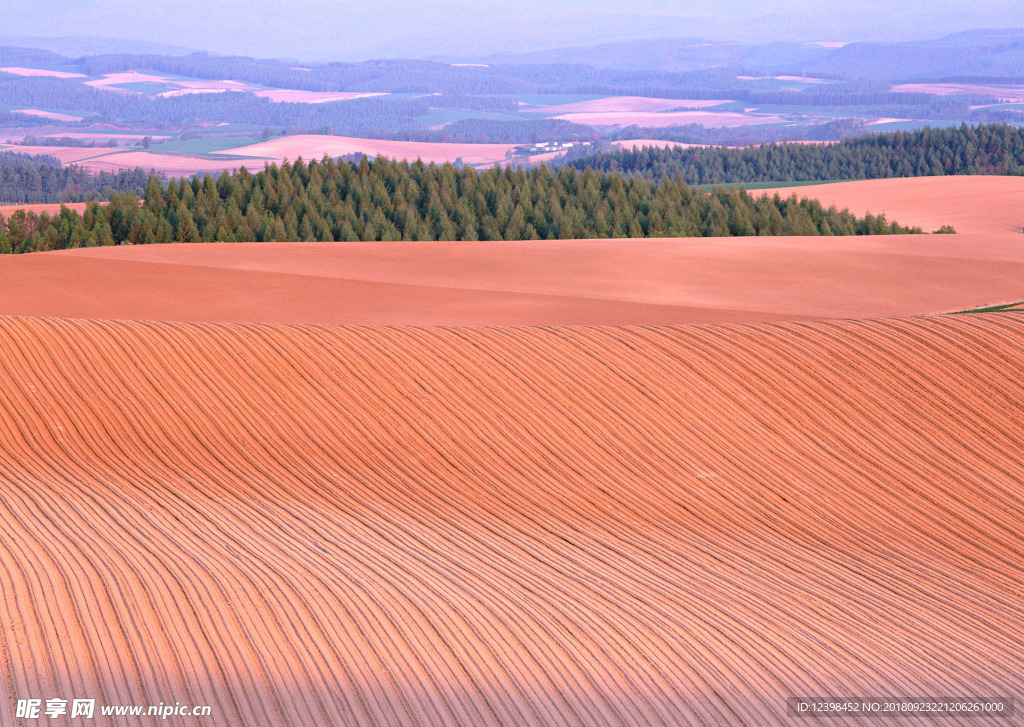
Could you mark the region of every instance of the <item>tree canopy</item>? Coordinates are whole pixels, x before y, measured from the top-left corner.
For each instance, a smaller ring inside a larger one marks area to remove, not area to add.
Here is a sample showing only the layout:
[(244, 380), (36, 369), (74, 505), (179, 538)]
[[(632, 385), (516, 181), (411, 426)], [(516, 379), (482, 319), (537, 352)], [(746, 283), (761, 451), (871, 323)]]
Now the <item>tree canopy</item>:
[(913, 232), (881, 216), (858, 218), (846, 211), (823, 208), (817, 201), (775, 197), (752, 198), (744, 189), (717, 188), (709, 194), (667, 178), (657, 183), (618, 174), (568, 168), (556, 171), (542, 165), (529, 170), (496, 167), (481, 173), (469, 167), (361, 159), (358, 163), (324, 160), (268, 166), (255, 175), (248, 171), (169, 182), (165, 188), (158, 178), (150, 177), (142, 200), (134, 192), (113, 195), (108, 206), (90, 203), (82, 216), (65, 207), (55, 216), (18, 212), (0, 223), (0, 251), (27, 252), (96, 245), (226, 241), (439, 240), (496, 240), (684, 236), (878, 234)]

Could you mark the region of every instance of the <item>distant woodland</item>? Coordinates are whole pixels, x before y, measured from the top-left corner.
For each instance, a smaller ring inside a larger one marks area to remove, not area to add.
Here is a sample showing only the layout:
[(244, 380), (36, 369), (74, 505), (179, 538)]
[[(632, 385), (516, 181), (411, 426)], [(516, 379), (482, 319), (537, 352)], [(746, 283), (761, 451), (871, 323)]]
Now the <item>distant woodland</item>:
[[(864, 135), (829, 144), (765, 144), (755, 147), (653, 148), (591, 152), (589, 146), (548, 164), (636, 177), (655, 182), (668, 178), (680, 184), (703, 185), (795, 181), (816, 181), (961, 174), (1024, 174), (1024, 130), (1005, 124), (928, 128), (919, 131)], [(149, 178), (142, 168), (123, 172), (94, 174), (76, 165), (61, 166), (57, 158), (0, 152), (0, 203), (51, 203), (110, 199), (112, 194), (133, 191), (141, 197)], [(437, 131), (402, 134), (403, 138), (421, 141), (476, 141), (486, 136), (491, 122), (468, 120)], [(572, 135), (572, 123), (551, 119), (551, 128)], [(680, 139), (694, 144), (693, 136)]]
[[(770, 76), (779, 68), (710, 67), (677, 71), (605, 68), (577, 63), (497, 63), (481, 67), (420, 60), (377, 60), (358, 63), (329, 63), (298, 67), (283, 61), (196, 53), (185, 56), (114, 54), (69, 59), (49, 52), (0, 47), (0, 66), (70, 66), (90, 76), (129, 70), (198, 79), (230, 79), (266, 87), (316, 91), (367, 91), (393, 95), (322, 104), (280, 103), (242, 91), (182, 95), (167, 98), (95, 89), (74, 79), (16, 76), (0, 72), (0, 106), (37, 108), (86, 114), (89, 121), (164, 126), (231, 123), (283, 128), (290, 133), (311, 132), (407, 139), (515, 143), (592, 138), (598, 133), (591, 127), (578, 125), (552, 126), (553, 121), (525, 116), (513, 96), (541, 94), (587, 94), (732, 101), (737, 111), (752, 105), (800, 115), (802, 121), (788, 128), (767, 126), (737, 130), (705, 129), (705, 136), (720, 136), (724, 143), (782, 140), (786, 138), (843, 138), (844, 127), (816, 122), (823, 118), (846, 116), (982, 122), (1024, 121), (1021, 109), (975, 108), (999, 101), (991, 95), (900, 93), (892, 91), (889, 80), (850, 77), (819, 71), (817, 81), (797, 89)], [(507, 118), (462, 118), (440, 130), (428, 113), (450, 109)], [(692, 129), (642, 129), (643, 137), (677, 140), (700, 133)], [(0, 125), (15, 127), (30, 123), (18, 115), (0, 111)]]
[(351, 100), (344, 103), (318, 104), (275, 102), (248, 92), (231, 92), (208, 94), (189, 94), (166, 98), (152, 98), (139, 94), (126, 94), (96, 89), (71, 80), (46, 77), (18, 77), (0, 73), (0, 104), (40, 108), (73, 110), (96, 115), (90, 120), (158, 124), (177, 124), (201, 122), (238, 123), (309, 129), (333, 128), (351, 134), (367, 134), (373, 131), (389, 131), (421, 126), (413, 117), (427, 113), (429, 106), (424, 99), (405, 100), (368, 98)]
[(0, 152), (0, 202), (13, 203), (36, 203), (75, 202), (110, 199), (113, 194), (134, 191), (140, 193), (144, 189), (149, 175), (140, 168), (112, 173), (103, 172), (94, 174), (76, 165), (64, 167), (57, 158), (45, 156), (32, 156), (11, 152)]
[(865, 135), (830, 144), (772, 144), (736, 149), (717, 147), (693, 148), (646, 148), (635, 150), (601, 151), (565, 162), (580, 170), (589, 168), (608, 173), (618, 172), (652, 181), (670, 179), (689, 184), (710, 184), (881, 178), (897, 177), (986, 174), (1024, 175), (1024, 130), (1006, 124), (970, 126), (964, 124), (959, 127), (922, 129), (918, 131)]
[(114, 194), (108, 207), (90, 203), (83, 216), (65, 207), (54, 217), (18, 211), (0, 223), (0, 251), (17, 253), (101, 245), (217, 241), (460, 240), (544, 239), (673, 236), (890, 234), (914, 231), (878, 216), (857, 217), (804, 199), (753, 198), (743, 190), (717, 189), (710, 195), (668, 179), (655, 183), (634, 177), (565, 168), (556, 172), (543, 165), (530, 170), (495, 168), (480, 174), (473, 169), (364, 159), (357, 164), (325, 160), (270, 166), (254, 175), (247, 171), (166, 184), (151, 176), (142, 203), (134, 193)]

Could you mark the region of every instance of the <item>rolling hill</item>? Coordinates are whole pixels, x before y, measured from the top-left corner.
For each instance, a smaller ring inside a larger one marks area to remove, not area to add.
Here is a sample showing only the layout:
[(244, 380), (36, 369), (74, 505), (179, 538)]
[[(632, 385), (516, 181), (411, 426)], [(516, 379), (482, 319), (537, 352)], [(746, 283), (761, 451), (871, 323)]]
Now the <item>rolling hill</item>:
[[(562, 725), (788, 724), (786, 698), (815, 695), (1012, 695), (1024, 665), (1024, 504), (1022, 496), (1024, 317), (1000, 314), (749, 326), (484, 329), (202, 325), (0, 318), (0, 476), (6, 484), (0, 494), (0, 695), (90, 697), (104, 705), (173, 703), (210, 706), (216, 725)], [(109, 717), (96, 724), (143, 725), (153, 718)], [(937, 715), (935, 724), (963, 724), (961, 716)]]

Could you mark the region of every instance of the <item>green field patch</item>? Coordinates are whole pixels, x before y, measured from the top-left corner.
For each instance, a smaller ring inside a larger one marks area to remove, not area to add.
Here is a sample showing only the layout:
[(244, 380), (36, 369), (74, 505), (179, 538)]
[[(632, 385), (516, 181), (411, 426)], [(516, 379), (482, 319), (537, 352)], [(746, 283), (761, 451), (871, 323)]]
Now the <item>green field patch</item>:
[(498, 97), (511, 98), (523, 104), (521, 111), (532, 112), (542, 110), (538, 107), (555, 106), (607, 98), (609, 95), (577, 94), (503, 94)]
[(852, 181), (860, 181), (851, 179), (837, 179), (835, 180), (815, 180), (793, 181), (772, 181), (762, 182), (718, 184), (712, 185), (708, 184), (699, 186), (706, 191), (710, 191), (715, 188), (722, 187), (729, 189), (734, 189), (738, 188), (742, 185), (748, 190), (755, 190), (779, 188), (801, 187), (821, 185)]
[(861, 115), (835, 107), (803, 105), (755, 104), (751, 103), (737, 102), (734, 106), (742, 110), (746, 108), (753, 108), (757, 113), (780, 115), (802, 115), (833, 118), (849, 118), (857, 116), (871, 116), (871, 114)]
[(1002, 304), (989, 305), (966, 309), (952, 312), (951, 314), (986, 313), (995, 312), (1024, 312), (1024, 301), (1016, 301)]
[(499, 111), (482, 111), (442, 108), (432, 108), (426, 114), (415, 117), (418, 121), (428, 125), (435, 125), (452, 123), (463, 120), (472, 119), (499, 120), (522, 120), (522, 117), (513, 112)]
[[(198, 124), (186, 126), (182, 131), (200, 135), (208, 134), (244, 136), (259, 136), (266, 125), (234, 123), (223, 123), (213, 126), (206, 124)], [(278, 136), (282, 127), (279, 125), (268, 125), (273, 136)], [(211, 136), (207, 138), (217, 138)]]
[(213, 152), (232, 149), (257, 143), (262, 140), (256, 137), (242, 136), (234, 136), (230, 137), (210, 137), (180, 141), (175, 141), (151, 144), (150, 150), (156, 152), (170, 152), (196, 154), (209, 154)]

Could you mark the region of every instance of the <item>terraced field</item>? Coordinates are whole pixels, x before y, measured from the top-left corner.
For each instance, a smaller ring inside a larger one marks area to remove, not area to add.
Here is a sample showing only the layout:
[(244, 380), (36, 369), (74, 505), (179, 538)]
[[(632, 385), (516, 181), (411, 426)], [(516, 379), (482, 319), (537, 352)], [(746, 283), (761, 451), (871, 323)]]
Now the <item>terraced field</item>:
[[(94, 697), (102, 704), (196, 703), (213, 707), (211, 719), (165, 719), (166, 725), (572, 725), (787, 724), (786, 695), (1014, 695), (1024, 669), (1024, 315), (1000, 313), (908, 319), (679, 327), (418, 328), (126, 323), (3, 317), (0, 326), (0, 710), (12, 709), (15, 698)], [(93, 724), (150, 725), (154, 718), (116, 717)], [(966, 724), (962, 716), (930, 723)]]

